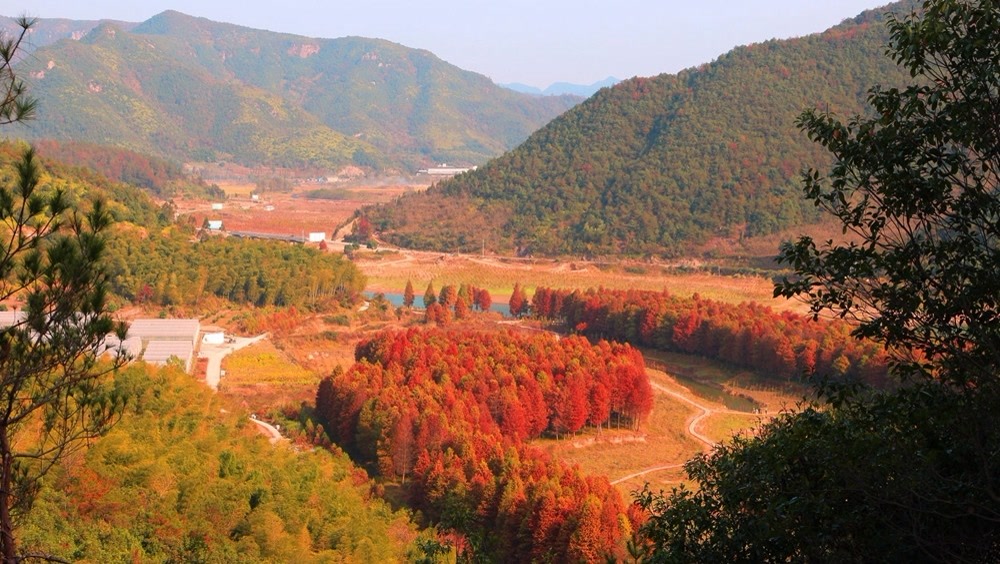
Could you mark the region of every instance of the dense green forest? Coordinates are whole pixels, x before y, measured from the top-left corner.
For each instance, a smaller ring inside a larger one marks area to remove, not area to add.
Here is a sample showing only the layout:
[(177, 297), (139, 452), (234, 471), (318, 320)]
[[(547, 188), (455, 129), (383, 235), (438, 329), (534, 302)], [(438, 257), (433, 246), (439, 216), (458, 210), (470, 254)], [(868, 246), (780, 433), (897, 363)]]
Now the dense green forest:
[(130, 301), (163, 305), (193, 305), (211, 295), (242, 304), (259, 306), (274, 305), (324, 309), (354, 302), (365, 286), (365, 278), (345, 256), (289, 243), (213, 237), (193, 243), (189, 232), (180, 228), (166, 229), (158, 233), (143, 234), (132, 228), (123, 228), (113, 237), (109, 246), (109, 265), (112, 276), (112, 291)]
[[(843, 115), (863, 111), (867, 89), (876, 83), (899, 84), (907, 73), (882, 54), (888, 36), (881, 10), (865, 12), (821, 34), (789, 40), (774, 40), (734, 49), (708, 64), (672, 75), (630, 79), (602, 91), (541, 129), (516, 149), (474, 171), (442, 183), (423, 194), (408, 195), (395, 204), (369, 210), (371, 218), (390, 242), (409, 247), (472, 251), (483, 244), (498, 251), (518, 250), (523, 254), (677, 254), (691, 243), (715, 236), (735, 238), (758, 235), (818, 220), (814, 205), (800, 197), (799, 179), (802, 168), (831, 162), (828, 156), (795, 127), (795, 118), (804, 109), (814, 106)], [(909, 11), (912, 1), (890, 6), (897, 11)]]
[[(84, 166), (71, 166), (52, 158), (46, 158), (40, 185), (46, 190), (64, 189), (75, 204), (86, 208), (94, 198), (103, 198), (117, 222), (109, 241), (106, 259), (110, 277), (110, 290), (123, 302), (185, 306), (198, 304), (209, 295), (241, 304), (292, 306), (315, 310), (353, 303), (365, 286), (364, 277), (353, 264), (340, 255), (286, 243), (211, 237), (199, 242), (191, 225), (174, 224), (173, 209), (168, 203), (158, 207), (150, 198), (149, 191), (168, 190), (182, 180), (166, 162), (105, 148), (71, 145), (63, 149), (54, 149), (50, 154), (65, 152), (89, 158), (106, 158), (111, 169), (121, 159), (131, 160), (132, 165), (122, 165), (147, 175), (153, 184), (148, 190), (112, 180)], [(26, 146), (22, 143), (0, 143), (0, 179), (11, 178), (13, 164)]]
[(117, 376), (118, 386), (130, 395), (127, 411), (112, 432), (64, 462), (50, 473), (18, 532), (25, 552), (51, 555), (69, 561), (115, 562), (128, 561), (192, 562), (290, 562), (333, 561), (386, 562), (412, 560), (417, 530), (404, 514), (393, 512), (385, 503), (373, 497), (371, 481), (344, 455), (322, 450), (310, 452), (269, 444), (250, 423), (246, 413), (206, 389), (174, 366), (158, 369), (135, 363)]
[(498, 87), (485, 76), (455, 68), (426, 51), (407, 48), (384, 40), (356, 37), (316, 39), (246, 28), (167, 11), (137, 25), (101, 22), (76, 41), (68, 38), (79, 26), (45, 26), (48, 41), (65, 29), (64, 39), (40, 46), (19, 66), (19, 72), (32, 78), (32, 92), (40, 101), (38, 116), (31, 126), (13, 133), (32, 137), (83, 140), (186, 160), (232, 160), (245, 164), (266, 164), (293, 167), (329, 168), (347, 165), (415, 169), (442, 161), (478, 164), (522, 142), (531, 132), (579, 101), (578, 97), (534, 97)]

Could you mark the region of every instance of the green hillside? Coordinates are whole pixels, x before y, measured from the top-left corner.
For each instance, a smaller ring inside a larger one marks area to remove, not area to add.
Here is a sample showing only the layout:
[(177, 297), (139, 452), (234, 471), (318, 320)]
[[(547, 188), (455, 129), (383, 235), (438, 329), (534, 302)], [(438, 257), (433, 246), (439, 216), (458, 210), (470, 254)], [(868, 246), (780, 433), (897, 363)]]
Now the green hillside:
[(271, 446), (250, 422), (246, 411), (211, 392), (175, 366), (158, 369), (136, 362), (116, 377), (117, 387), (130, 396), (128, 407), (120, 423), (107, 435), (56, 467), (47, 477), (32, 508), (19, 522), (22, 548), (29, 553), (50, 555), (57, 561), (122, 562), (409, 562), (418, 555), (412, 544), (418, 532), (406, 515), (371, 497), (372, 483), (344, 454), (318, 449), (300, 451), (288, 445)]
[(813, 206), (802, 198), (798, 179), (804, 166), (825, 167), (829, 158), (795, 128), (795, 119), (804, 108), (815, 106), (843, 115), (864, 111), (867, 89), (876, 83), (897, 84), (905, 74), (883, 55), (887, 36), (881, 11), (870, 11), (820, 34), (789, 40), (775, 40), (734, 49), (711, 63), (676, 74), (628, 80), (600, 92), (538, 131), (519, 147), (472, 172), (369, 213), (388, 240), (401, 245), (437, 249), (479, 249), (485, 240), (487, 248), (533, 254), (678, 254), (694, 243), (716, 236), (737, 238), (765, 234), (818, 219)]
[(515, 146), (539, 127), (580, 100), (573, 97), (536, 98), (502, 89), (483, 76), (459, 69), (422, 50), (413, 50), (387, 41), (361, 38), (315, 39), (251, 29), (167, 11), (133, 27), (103, 21), (78, 40), (67, 38), (36, 48), (19, 69), (40, 102), (39, 118), (25, 130), (33, 138), (71, 139), (118, 146), (177, 159), (230, 160), (248, 164), (330, 168), (350, 164), (383, 168), (415, 168), (442, 161), (476, 164)]

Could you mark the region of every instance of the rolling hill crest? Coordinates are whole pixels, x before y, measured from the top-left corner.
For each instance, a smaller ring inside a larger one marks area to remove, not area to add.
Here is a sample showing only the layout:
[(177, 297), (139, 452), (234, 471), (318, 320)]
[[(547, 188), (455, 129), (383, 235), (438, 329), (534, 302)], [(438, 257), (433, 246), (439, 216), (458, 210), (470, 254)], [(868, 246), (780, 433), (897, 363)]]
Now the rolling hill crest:
[(20, 134), (109, 144), (180, 159), (203, 160), (234, 160), (240, 163), (319, 168), (355, 164), (376, 168), (416, 168), (443, 161), (478, 164), (515, 146), (536, 129), (581, 99), (570, 96), (539, 98), (512, 92), (493, 84), (487, 77), (452, 66), (425, 50), (410, 49), (388, 41), (356, 37), (318, 39), (257, 30), (167, 11), (137, 25), (106, 21), (73, 25), (61, 19), (59, 26), (40, 19), (36, 49), (22, 61), (20, 71), (41, 104), (38, 119)]
[(909, 76), (883, 56), (888, 37), (884, 10), (910, 11), (916, 3), (906, 2), (863, 13), (822, 33), (789, 40), (774, 40), (734, 49), (710, 63), (675, 74), (630, 79), (600, 92), (543, 127), (517, 148), (471, 172), (390, 205), (369, 210), (370, 216), (389, 242), (419, 248), (472, 251), (484, 246), (503, 252), (544, 255), (681, 254), (712, 237), (739, 238), (769, 233), (818, 220), (817, 210), (801, 196), (800, 173), (806, 167), (824, 168), (831, 162), (823, 150), (808, 141), (794, 123), (804, 109), (816, 106), (844, 116), (864, 111), (869, 87), (901, 84)]

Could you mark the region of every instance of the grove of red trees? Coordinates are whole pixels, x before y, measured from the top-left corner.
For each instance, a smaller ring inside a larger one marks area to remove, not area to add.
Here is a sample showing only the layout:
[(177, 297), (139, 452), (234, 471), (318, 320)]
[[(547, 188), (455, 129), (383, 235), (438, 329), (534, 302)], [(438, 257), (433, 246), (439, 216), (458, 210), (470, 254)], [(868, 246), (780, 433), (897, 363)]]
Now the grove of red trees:
[(817, 320), (790, 312), (776, 312), (770, 308), (756, 303), (729, 304), (700, 298), (697, 294), (689, 298), (678, 297), (667, 292), (597, 289), (584, 292), (543, 288), (536, 289), (532, 299), (531, 310), (535, 316), (560, 320), (576, 332), (595, 338), (608, 338), (656, 349), (694, 354), (753, 370), (764, 376), (783, 380), (798, 376), (815, 374), (840, 379), (856, 378), (879, 387), (888, 383), (888, 354), (880, 345), (851, 338), (852, 326), (844, 321)]
[(345, 373), (325, 378), (318, 387), (316, 414), (334, 442), (385, 476), (399, 478), (412, 504), (444, 528), (462, 532), (474, 554), (502, 561), (594, 562), (608, 555), (622, 556), (623, 541), (635, 523), (635, 511), (603, 477), (586, 476), (525, 442), (544, 434), (558, 437), (579, 431), (585, 426), (636, 425), (652, 410), (652, 392), (640, 353), (629, 345), (601, 342), (594, 344), (579, 336), (558, 339), (552, 334), (431, 329), (386, 332), (357, 345), (355, 365)]
[(482, 312), (489, 311), (492, 304), (492, 298), (488, 290), (465, 284), (460, 285), (457, 289), (452, 285), (443, 286), (439, 295), (434, 295), (433, 284), (429, 283), (427, 292), (425, 294), (425, 323), (433, 323), (439, 325), (446, 325), (453, 320), (467, 319), (473, 310)]

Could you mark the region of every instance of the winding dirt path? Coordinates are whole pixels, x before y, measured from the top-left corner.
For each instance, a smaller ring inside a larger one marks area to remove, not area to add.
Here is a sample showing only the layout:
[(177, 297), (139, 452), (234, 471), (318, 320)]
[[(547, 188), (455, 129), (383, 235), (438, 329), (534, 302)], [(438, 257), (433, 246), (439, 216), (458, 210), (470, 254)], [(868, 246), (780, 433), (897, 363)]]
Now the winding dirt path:
[[(709, 449), (714, 448), (717, 442), (698, 431), (698, 427), (704, 419), (714, 414), (727, 413), (746, 415), (746, 413), (734, 410), (709, 407), (698, 402), (686, 395), (651, 381), (650, 386), (662, 394), (668, 395), (695, 408), (699, 411), (689, 418), (686, 431), (689, 435)], [(660, 471), (680, 468), (684, 466), (684, 462), (661, 465), (647, 468), (611, 481), (612, 486), (644, 475)], [(770, 412), (765, 412), (757, 415), (766, 416), (775, 414)]]
[(701, 421), (714, 413), (719, 413), (729, 411), (715, 409), (705, 406), (678, 392), (669, 389), (657, 383), (650, 382), (651, 387), (660, 392), (675, 398), (694, 407), (701, 412), (688, 419), (687, 433), (709, 448), (713, 448), (716, 444), (712, 439), (700, 433), (697, 428)]

